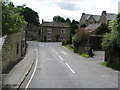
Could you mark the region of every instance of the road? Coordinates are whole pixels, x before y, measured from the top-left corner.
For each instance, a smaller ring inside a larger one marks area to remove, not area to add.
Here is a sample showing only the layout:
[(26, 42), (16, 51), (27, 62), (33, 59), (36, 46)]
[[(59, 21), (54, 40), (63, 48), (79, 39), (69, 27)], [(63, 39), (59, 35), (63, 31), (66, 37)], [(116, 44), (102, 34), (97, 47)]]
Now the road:
[(109, 68), (102, 66), (98, 63), (97, 63), (93, 60), (88, 59), (90, 58), (85, 58), (81, 56), (74, 53), (61, 45), (61, 43), (57, 43), (47, 42), (46, 43), (40, 42), (36, 42), (37, 47), (38, 51), (38, 59), (37, 68), (33, 77), (31, 81), (28, 86), (28, 88), (118, 88), (118, 72)]

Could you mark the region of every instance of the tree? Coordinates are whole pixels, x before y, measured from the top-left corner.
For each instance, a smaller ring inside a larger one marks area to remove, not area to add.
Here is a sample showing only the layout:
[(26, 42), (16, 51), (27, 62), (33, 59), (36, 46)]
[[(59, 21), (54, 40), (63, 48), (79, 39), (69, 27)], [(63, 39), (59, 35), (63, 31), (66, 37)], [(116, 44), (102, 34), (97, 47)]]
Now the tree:
[(21, 32), (19, 31), (23, 30), (23, 28), (26, 24), (27, 23), (23, 20), (23, 16), (20, 16), (19, 12), (20, 12), (18, 8), (14, 7), (14, 6), (12, 2), (4, 2), (6, 1), (2, 2), (2, 26), (3, 36), (9, 34), (17, 32)]
[(106, 33), (104, 36), (102, 44), (103, 49), (106, 50), (107, 53), (112, 54), (119, 55), (120, 48), (119, 43), (120, 36), (119, 38), (120, 33), (118, 32), (119, 28), (117, 31), (117, 27), (120, 25), (117, 25), (116, 21), (112, 21), (112, 26), (110, 26), (111, 33), (110, 31), (110, 33)]
[(79, 27), (84, 27), (85, 29), (86, 25), (87, 24), (83, 24)]
[(85, 28), (81, 28), (77, 30), (75, 35), (74, 36), (74, 42), (77, 42), (78, 44), (78, 46), (88, 46), (88, 41), (89, 35), (85, 30)]
[(75, 35), (76, 32), (74, 31), (79, 28), (78, 27), (79, 22), (74, 20), (73, 19), (71, 25), (70, 29), (71, 29), (70, 33), (71, 35)]
[(65, 19), (62, 17), (58, 15), (59, 16), (54, 16), (53, 19), (53, 21), (58, 22), (65, 22)]
[(112, 25), (109, 27), (111, 31), (109, 32), (111, 33), (106, 33), (104, 36), (102, 43), (102, 46), (103, 48), (106, 52), (106, 58), (108, 63), (109, 64), (107, 65), (120, 70), (120, 55), (119, 57), (120, 53), (120, 14), (118, 14), (116, 20), (114, 20), (112, 21)]
[(39, 21), (39, 17), (37, 12), (36, 12), (30, 8), (29, 7), (25, 7), (25, 5), (21, 6), (18, 6), (19, 9), (21, 9), (20, 15), (23, 15), (26, 22), (27, 20), (28, 24), (28, 25), (32, 25), (30, 24), (38, 26), (40, 25)]
[(68, 18), (64, 21), (66, 22), (70, 24), (71, 24), (71, 20)]

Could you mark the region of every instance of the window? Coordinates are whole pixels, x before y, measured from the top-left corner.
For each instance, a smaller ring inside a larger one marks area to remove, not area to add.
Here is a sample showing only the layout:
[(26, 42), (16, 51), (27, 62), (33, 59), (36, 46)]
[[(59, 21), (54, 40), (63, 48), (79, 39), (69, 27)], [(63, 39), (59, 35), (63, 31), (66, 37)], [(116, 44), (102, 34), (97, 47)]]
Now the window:
[(52, 36), (47, 36), (47, 40), (52, 40)]
[(63, 29), (62, 28), (61, 33), (65, 33), (65, 31), (67, 30)]
[(48, 28), (47, 31), (47, 33), (52, 33), (52, 29), (50, 28)]

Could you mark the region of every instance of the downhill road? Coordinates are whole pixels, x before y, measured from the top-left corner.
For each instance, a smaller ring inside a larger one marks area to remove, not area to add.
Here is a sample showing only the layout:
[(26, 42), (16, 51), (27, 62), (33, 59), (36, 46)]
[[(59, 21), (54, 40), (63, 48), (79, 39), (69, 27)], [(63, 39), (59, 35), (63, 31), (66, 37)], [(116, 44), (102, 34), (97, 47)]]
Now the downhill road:
[(28, 88), (118, 88), (118, 71), (113, 70), (109, 68), (102, 66), (94, 60), (92, 60), (89, 58), (85, 58), (81, 56), (74, 53), (61, 45), (61, 43), (57, 43), (47, 42), (46, 43), (40, 42), (36, 42), (36, 44), (38, 51), (38, 59), (37, 68), (33, 77), (29, 85), (28, 84)]

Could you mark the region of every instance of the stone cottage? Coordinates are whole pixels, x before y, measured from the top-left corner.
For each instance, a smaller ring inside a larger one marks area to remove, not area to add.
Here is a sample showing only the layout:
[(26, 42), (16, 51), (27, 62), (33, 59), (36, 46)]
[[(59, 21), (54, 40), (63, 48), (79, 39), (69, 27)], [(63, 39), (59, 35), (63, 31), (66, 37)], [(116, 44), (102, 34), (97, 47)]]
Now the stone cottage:
[(10, 69), (18, 62), (19, 62), (21, 58), (25, 55), (26, 47), (25, 32), (26, 31), (21, 31), (21, 32), (10, 34), (12, 35), (7, 35), (2, 46), (2, 69), (3, 73), (7, 73), (9, 70)]
[(70, 25), (68, 23), (58, 22), (50, 22), (42, 21), (41, 30), (41, 40), (44, 41), (59, 42), (57, 41), (69, 40), (70, 36)]
[(102, 24), (99, 23), (95, 24), (91, 24), (86, 27), (85, 30), (86, 31), (91, 35), (102, 35), (107, 32), (109, 32), (109, 30), (106, 24)]
[(79, 27), (84, 24), (87, 25), (89, 24), (87, 22), (88, 20), (91, 15), (92, 14), (88, 14), (82, 13), (82, 15), (79, 22)]
[(106, 13), (106, 11), (103, 11), (100, 17), (99, 22), (100, 23), (104, 23), (108, 25), (110, 24), (108, 23), (112, 20), (115, 20), (116, 16), (116, 14), (112, 13)]
[(88, 19), (87, 20), (87, 25), (99, 23), (100, 15), (90, 15)]
[(88, 42), (89, 40), (89, 43), (90, 47), (96, 50), (101, 49), (102, 35), (107, 32), (109, 32), (108, 26), (106, 24), (102, 24), (99, 23), (95, 24), (91, 24), (86, 27), (85, 30), (89, 35), (90, 36)]

